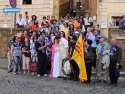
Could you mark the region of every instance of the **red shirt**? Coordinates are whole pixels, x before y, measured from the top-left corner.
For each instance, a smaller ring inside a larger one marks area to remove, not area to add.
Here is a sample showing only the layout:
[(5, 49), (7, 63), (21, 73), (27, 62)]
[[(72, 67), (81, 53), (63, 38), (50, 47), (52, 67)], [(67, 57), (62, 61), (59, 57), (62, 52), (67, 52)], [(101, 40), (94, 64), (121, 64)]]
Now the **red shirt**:
[(53, 20), (51, 20), (50, 23), (53, 24)]
[[(24, 34), (22, 34), (20, 38), (20, 44), (23, 45), (25, 44), (25, 40), (24, 42), (25, 38)], [(26, 37), (29, 39), (31, 38), (27, 35)]]
[(48, 27), (48, 21), (44, 21), (46, 22), (42, 21), (41, 26), (44, 26), (45, 23)]
[(22, 34), (20, 38), (20, 44), (23, 45), (25, 44), (25, 40), (24, 42), (25, 38), (24, 34)]
[(33, 24), (32, 27), (33, 32), (34, 30), (38, 30), (38, 27), (37, 26)]

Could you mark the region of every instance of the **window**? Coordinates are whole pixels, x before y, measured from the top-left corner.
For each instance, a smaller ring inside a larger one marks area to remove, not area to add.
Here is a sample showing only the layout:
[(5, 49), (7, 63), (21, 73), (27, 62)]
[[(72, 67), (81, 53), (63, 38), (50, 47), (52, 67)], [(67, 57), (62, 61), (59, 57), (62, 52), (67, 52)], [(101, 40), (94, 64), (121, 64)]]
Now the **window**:
[(122, 18), (122, 16), (112, 16), (112, 17), (110, 25), (113, 26), (119, 26), (119, 22)]
[(32, 4), (32, 0), (23, 0), (23, 5), (30, 4)]

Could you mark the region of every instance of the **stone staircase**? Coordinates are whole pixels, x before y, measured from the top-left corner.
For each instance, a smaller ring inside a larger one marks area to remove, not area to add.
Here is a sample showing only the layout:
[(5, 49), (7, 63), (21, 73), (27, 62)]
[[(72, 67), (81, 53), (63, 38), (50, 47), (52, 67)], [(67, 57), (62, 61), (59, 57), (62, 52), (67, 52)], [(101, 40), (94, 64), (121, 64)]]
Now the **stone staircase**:
[(81, 15), (85, 16), (85, 13), (87, 12), (83, 11), (78, 11), (77, 10), (76, 15)]

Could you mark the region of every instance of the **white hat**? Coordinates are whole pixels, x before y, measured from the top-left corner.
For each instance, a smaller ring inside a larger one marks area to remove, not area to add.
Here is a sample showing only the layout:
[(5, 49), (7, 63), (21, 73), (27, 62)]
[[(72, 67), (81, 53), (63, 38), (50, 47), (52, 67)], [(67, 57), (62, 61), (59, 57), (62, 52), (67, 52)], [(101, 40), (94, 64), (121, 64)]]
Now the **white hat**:
[(74, 33), (79, 34), (79, 32), (77, 31)]

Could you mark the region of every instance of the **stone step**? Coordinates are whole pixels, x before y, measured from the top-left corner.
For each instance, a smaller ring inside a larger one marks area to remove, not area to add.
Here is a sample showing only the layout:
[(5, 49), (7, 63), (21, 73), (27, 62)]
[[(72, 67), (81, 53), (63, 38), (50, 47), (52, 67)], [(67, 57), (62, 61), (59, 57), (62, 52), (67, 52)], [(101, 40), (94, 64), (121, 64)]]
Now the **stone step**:
[(22, 33), (17, 33), (15, 36), (21, 37)]

